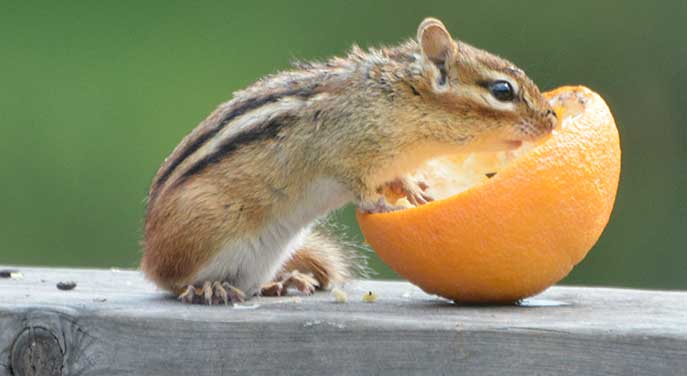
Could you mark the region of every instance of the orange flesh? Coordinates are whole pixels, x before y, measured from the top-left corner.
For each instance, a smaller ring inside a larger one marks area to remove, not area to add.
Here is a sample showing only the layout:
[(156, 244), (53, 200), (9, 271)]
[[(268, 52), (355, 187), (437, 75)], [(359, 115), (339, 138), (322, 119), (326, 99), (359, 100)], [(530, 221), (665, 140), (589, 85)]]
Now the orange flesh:
[[(596, 242), (608, 221), (615, 200), (620, 170), (620, 151), (618, 133), (610, 111), (601, 97), (585, 87), (562, 87), (546, 94), (562, 122), (549, 138), (536, 145), (524, 146), (516, 152), (492, 153), (432, 161), (416, 175), (432, 187), (430, 192), (438, 200), (419, 207), (383, 214), (358, 215), (359, 224), (367, 241), (383, 260), (397, 272), (426, 291), (462, 302), (510, 302), (535, 294), (564, 278)], [(490, 172), (498, 172), (491, 179), (485, 176)]]

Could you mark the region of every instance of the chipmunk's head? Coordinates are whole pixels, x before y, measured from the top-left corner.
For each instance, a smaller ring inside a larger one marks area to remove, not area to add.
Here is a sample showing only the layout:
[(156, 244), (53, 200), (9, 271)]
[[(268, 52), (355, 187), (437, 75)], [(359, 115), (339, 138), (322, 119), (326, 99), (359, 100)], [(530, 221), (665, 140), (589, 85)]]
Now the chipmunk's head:
[(455, 137), (480, 149), (506, 149), (518, 146), (523, 141), (533, 141), (550, 133), (557, 123), (556, 115), (537, 87), (523, 71), (510, 62), (492, 54), (453, 39), (441, 21), (428, 17), (419, 26), (417, 36), (421, 57), (420, 65), (422, 85), (414, 90), (434, 108), (440, 111), (430, 111), (438, 116), (434, 119), (435, 135), (444, 131), (447, 137)]

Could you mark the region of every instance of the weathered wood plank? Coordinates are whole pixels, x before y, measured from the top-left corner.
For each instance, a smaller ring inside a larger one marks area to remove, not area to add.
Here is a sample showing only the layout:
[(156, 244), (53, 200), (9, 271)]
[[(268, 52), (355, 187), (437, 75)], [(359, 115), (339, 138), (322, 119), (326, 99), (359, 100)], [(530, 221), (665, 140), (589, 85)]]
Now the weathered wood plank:
[[(524, 375), (567, 374), (582, 375), (687, 374), (687, 292), (671, 292), (591, 288), (555, 287), (528, 301), (530, 306), (462, 307), (424, 293), (406, 282), (357, 281), (346, 287), (350, 302), (339, 305), (329, 293), (319, 293), (312, 297), (260, 298), (238, 307), (181, 305), (143, 280), (139, 272), (127, 271), (31, 268), (17, 267), (24, 279), (0, 278), (0, 375), (12, 375), (10, 364), (27, 358), (48, 370), (61, 371), (50, 361), (61, 356), (63, 375), (158, 375), (301, 374), (427, 374)], [(57, 290), (56, 282), (73, 280), (78, 284), (73, 291)], [(361, 296), (370, 289), (378, 295), (377, 303), (362, 303)], [(15, 368), (16, 374), (33, 374), (31, 370)]]

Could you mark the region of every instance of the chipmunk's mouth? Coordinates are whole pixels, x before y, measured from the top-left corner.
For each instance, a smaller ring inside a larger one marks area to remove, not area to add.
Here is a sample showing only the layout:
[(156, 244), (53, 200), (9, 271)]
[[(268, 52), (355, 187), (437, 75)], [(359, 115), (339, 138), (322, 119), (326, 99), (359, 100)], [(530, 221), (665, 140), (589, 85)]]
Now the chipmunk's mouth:
[(523, 143), (523, 141), (521, 140), (507, 140), (504, 142), (506, 146), (506, 150), (515, 150), (521, 147)]
[(530, 142), (536, 142), (542, 139), (546, 138), (546, 136), (550, 135), (553, 128), (556, 123), (549, 119), (545, 119), (545, 123), (540, 124), (536, 124), (530, 120), (524, 120), (517, 125), (515, 134), (515, 138), (521, 141)]

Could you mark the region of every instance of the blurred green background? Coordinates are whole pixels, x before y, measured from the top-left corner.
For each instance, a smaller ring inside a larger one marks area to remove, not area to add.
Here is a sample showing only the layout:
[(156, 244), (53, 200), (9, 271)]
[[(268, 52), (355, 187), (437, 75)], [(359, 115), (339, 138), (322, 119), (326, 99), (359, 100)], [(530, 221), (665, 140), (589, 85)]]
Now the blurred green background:
[[(687, 1), (648, 2), (644, 1), (506, 2), (498, 1), (250, 2), (130, 1), (91, 2), (83, 1), (51, 2), (23, 1), (0, 4), (0, 214), (0, 264), (118, 267), (137, 267), (145, 196), (155, 170), (180, 139), (230, 94), (268, 73), (287, 68), (293, 59), (318, 59), (345, 52), (353, 42), (365, 46), (393, 43), (412, 36), (423, 16), (441, 17), (454, 36), (509, 58), (524, 69), (544, 90), (568, 83), (587, 85), (604, 95), (613, 110), (622, 135), (623, 169), (615, 211), (605, 232), (595, 248), (564, 283), (687, 289), (687, 168), (687, 42)], [(349, 207), (334, 216), (349, 226), (347, 237), (360, 239)], [(373, 258), (372, 264), (381, 277), (392, 277), (392, 273)]]

